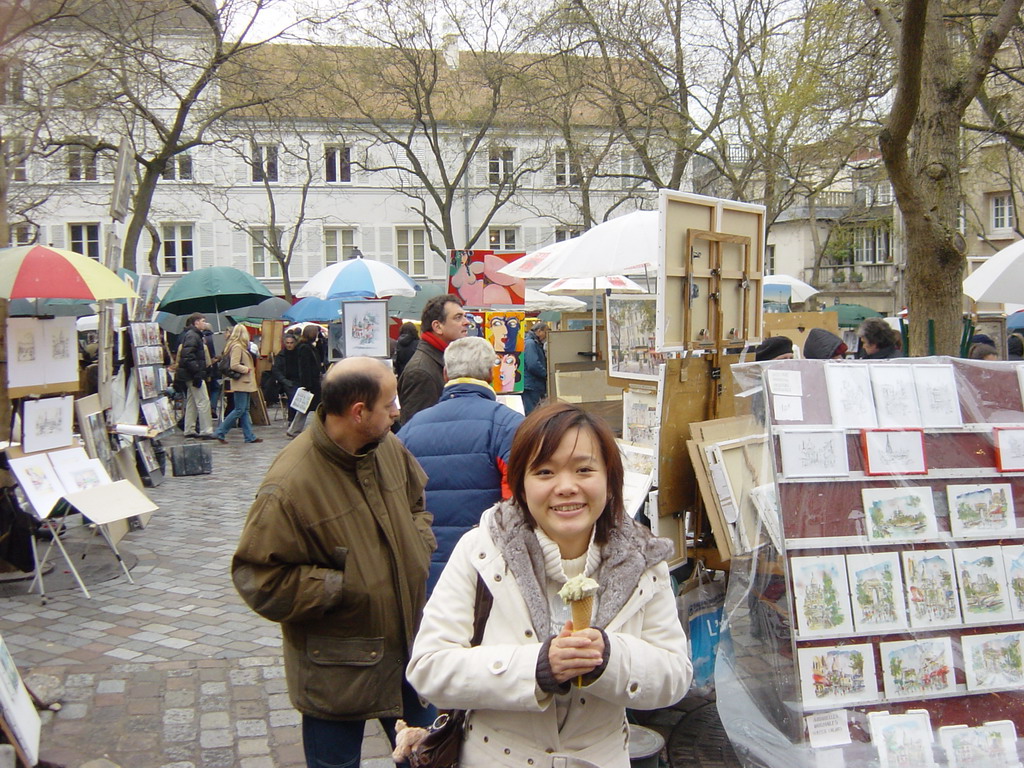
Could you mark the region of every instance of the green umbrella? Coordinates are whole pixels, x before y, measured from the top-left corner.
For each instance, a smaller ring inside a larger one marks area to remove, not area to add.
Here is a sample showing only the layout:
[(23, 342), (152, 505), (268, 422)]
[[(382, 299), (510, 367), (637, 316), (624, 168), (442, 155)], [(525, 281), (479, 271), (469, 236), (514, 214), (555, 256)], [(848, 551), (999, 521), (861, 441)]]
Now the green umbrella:
[(857, 304), (837, 304), (824, 309), (825, 312), (838, 312), (838, 325), (842, 327), (854, 327), (858, 325), (865, 319), (871, 317), (880, 317), (884, 314), (865, 306)]
[(197, 312), (216, 314), (259, 303), (272, 296), (271, 292), (251, 275), (232, 267), (208, 267), (191, 272), (177, 279), (166, 293), (157, 309), (177, 316)]

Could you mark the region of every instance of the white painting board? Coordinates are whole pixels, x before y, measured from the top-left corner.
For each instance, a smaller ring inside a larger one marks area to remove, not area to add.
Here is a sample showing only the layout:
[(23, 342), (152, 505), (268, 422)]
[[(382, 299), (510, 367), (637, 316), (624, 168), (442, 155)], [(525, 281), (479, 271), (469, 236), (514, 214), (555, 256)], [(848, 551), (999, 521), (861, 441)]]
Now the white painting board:
[(1012, 632), (961, 636), (963, 660), (968, 691), (977, 691), (999, 689), (1019, 689), (1024, 683), (1024, 634), (1019, 631)]
[(830, 636), (852, 633), (854, 628), (850, 605), (850, 596), (845, 558), (841, 555), (829, 556), (791, 557), (790, 568), (792, 574), (798, 634), (799, 638)]
[(13, 388), (32, 386), (41, 386), (46, 384), (46, 362), (44, 356), (42, 322), (36, 318), (7, 318), (7, 343), (8, 387)]
[(343, 331), (346, 357), (361, 356), (388, 358), (387, 329), (386, 301), (356, 301), (342, 303)]
[(997, 469), (1001, 472), (1012, 472), (1024, 470), (1024, 428), (1018, 427), (995, 427), (993, 432), (997, 463)]
[(1024, 620), (1024, 544), (1002, 546), (1002, 551), (1010, 605), (1012, 615), (1015, 620)]
[(956, 565), (963, 620), (966, 624), (986, 624), (1013, 619), (1007, 587), (1002, 551), (999, 546), (961, 548), (954, 550), (954, 560)]
[(938, 365), (924, 364), (912, 366), (922, 427), (929, 428), (954, 427), (962, 426), (962, 418), (953, 365)]
[(915, 381), (911, 366), (898, 364), (868, 365), (878, 424), (881, 427), (922, 427)]
[(972, 484), (968, 485), (947, 485), (947, 498), (952, 535), (956, 538), (990, 538), (995, 535), (1016, 530), (1016, 524), (1012, 490), (1010, 484)]
[(825, 363), (824, 368), (833, 426), (839, 428), (873, 428), (878, 426), (868, 364), (840, 363)]
[(36, 765), (39, 760), (41, 721), (30, 696), (23, 682), (15, 664), (1, 636), (0, 639), (0, 709), (18, 744), (17, 745), (28, 759), (30, 765)]
[(870, 632), (905, 629), (908, 625), (904, 592), (899, 556), (896, 552), (872, 552), (846, 555), (847, 565), (854, 625), (857, 632)]
[(43, 520), (50, 515), (54, 506), (64, 494), (64, 488), (46, 453), (40, 453), (8, 460), (11, 469), (38, 517)]
[(805, 477), (826, 477), (849, 476), (849, 469), (846, 436), (843, 430), (818, 430), (780, 429), (778, 433), (781, 456), (782, 473), (786, 478)]
[(822, 708), (845, 704), (875, 702), (879, 697), (873, 646), (869, 643), (838, 646), (805, 647), (797, 649), (802, 697), (805, 708)]
[(120, 480), (113, 483), (91, 487), (68, 495), (66, 500), (89, 520), (99, 525), (104, 525), (134, 516), (153, 512), (158, 508), (144, 493), (128, 480)]
[(949, 768), (1017, 768), (1020, 764), (1017, 755), (1017, 733), (1013, 720), (990, 721), (976, 727), (970, 727), (965, 724), (939, 727), (938, 738), (945, 752)]
[(880, 651), (884, 690), (887, 699), (915, 698), (956, 692), (953, 651), (950, 636), (933, 636), (915, 639), (880, 643)]
[(865, 488), (861, 490), (868, 540), (874, 543), (883, 543), (893, 541), (909, 541), (935, 538), (938, 533), (931, 486), (904, 486), (891, 488)]
[(953, 560), (950, 551), (941, 549), (906, 551), (902, 553), (904, 582), (911, 626), (920, 629), (960, 625), (961, 617)]
[(879, 768), (931, 768), (934, 764), (932, 749), (933, 738), (929, 715), (926, 710), (911, 710), (903, 714), (891, 714), (887, 712), (877, 712), (868, 714), (872, 739), (879, 756)]
[(912, 429), (870, 429), (862, 431), (861, 436), (865, 462), (865, 473), (872, 476), (926, 474), (927, 466), (924, 448), (924, 430)]
[(68, 495), (99, 486), (111, 484), (111, 480), (109, 475), (99, 459), (88, 459), (84, 462), (67, 464), (59, 467), (54, 467)]
[(47, 384), (70, 382), (78, 383), (78, 354), (76, 321), (75, 317), (58, 317), (42, 321), (43, 335), (43, 347), (46, 358), (46, 380)]
[(22, 417), (22, 449), (27, 453), (49, 450), (71, 445), (73, 437), (73, 396), (65, 396), (39, 399), (27, 399), (23, 402)]

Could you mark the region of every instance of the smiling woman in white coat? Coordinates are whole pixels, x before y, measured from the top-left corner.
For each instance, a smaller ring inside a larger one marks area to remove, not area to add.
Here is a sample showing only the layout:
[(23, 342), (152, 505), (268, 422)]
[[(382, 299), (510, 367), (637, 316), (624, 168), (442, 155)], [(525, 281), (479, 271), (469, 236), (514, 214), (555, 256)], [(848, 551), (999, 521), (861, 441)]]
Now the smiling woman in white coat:
[[(606, 768), (629, 768), (627, 709), (651, 709), (669, 706), (682, 698), (691, 683), (692, 669), (666, 563), (673, 546), (623, 514), (623, 467), (613, 436), (606, 423), (574, 406), (557, 402), (534, 410), (517, 430), (508, 465), (508, 483), (513, 495), (485, 512), (479, 525), (461, 538), (425, 609), (406, 674), (419, 694), (438, 707), (470, 710), (460, 760), (460, 768), (549, 768), (560, 757), (573, 756)], [(596, 588), (588, 628), (574, 627), (571, 608), (558, 594), (568, 582)], [(491, 593), (493, 602), (480, 645), (471, 648), (477, 581)]]

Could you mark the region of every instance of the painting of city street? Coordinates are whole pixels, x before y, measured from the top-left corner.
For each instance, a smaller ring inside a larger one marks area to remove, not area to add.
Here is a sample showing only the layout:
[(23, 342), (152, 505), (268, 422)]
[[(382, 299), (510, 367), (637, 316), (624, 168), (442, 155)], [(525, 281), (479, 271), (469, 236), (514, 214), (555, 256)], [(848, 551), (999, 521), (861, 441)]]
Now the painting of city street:
[(946, 754), (949, 768), (976, 768), (981, 765), (987, 768), (1019, 768), (1016, 745), (1017, 735), (1013, 720), (989, 721), (977, 727), (969, 727), (965, 725), (945, 726), (938, 729), (939, 740)]
[(655, 351), (656, 323), (656, 296), (631, 297), (606, 296), (606, 306), (609, 377), (657, 381), (661, 357)]
[(1009, 484), (978, 484), (974, 485), (947, 485), (947, 495), (952, 535), (957, 538), (966, 537), (990, 537), (992, 533), (1016, 530), (1016, 525), (1011, 487)]
[(903, 585), (898, 553), (893, 552), (883, 553), (853, 554), (846, 555), (854, 623), (857, 632), (890, 630), (908, 628)]
[(927, 639), (881, 643), (880, 648), (885, 696), (889, 699), (956, 692), (951, 638), (947, 637), (932, 637)]
[(879, 758), (879, 768), (930, 768), (935, 765), (932, 753), (932, 732), (929, 714), (926, 710), (910, 710), (903, 714), (890, 714), (886, 712), (870, 713), (869, 718), (872, 741), (877, 750)]
[(790, 561), (796, 607), (798, 631), (800, 637), (831, 635), (850, 633), (854, 630), (850, 606), (850, 598), (845, 559), (842, 555), (812, 557), (793, 557)]
[(995, 621), (1007, 621), (1013, 619), (1008, 595), (1001, 547), (996, 546), (957, 549), (954, 553), (964, 622), (969, 624), (988, 623)]
[(868, 537), (872, 542), (916, 540), (935, 538), (938, 534), (931, 487), (916, 487), (888, 488), (863, 488), (862, 495)]
[(1022, 661), (1022, 632), (1011, 632), (969, 636), (964, 634), (961, 639), (963, 649), (964, 665), (968, 690), (973, 691), (1006, 688), (1019, 688), (1024, 682), (1024, 661)]
[(841, 646), (827, 646), (797, 649), (804, 706), (815, 708), (849, 702), (869, 702), (877, 700), (879, 696), (873, 647), (870, 643)]
[(1013, 618), (1017, 620), (1024, 620), (1024, 545), (1002, 546), (1004, 569), (1008, 590), (1008, 598)]
[(911, 626), (915, 628), (956, 625), (960, 623), (960, 610), (952, 554), (947, 550), (903, 551), (903, 573)]

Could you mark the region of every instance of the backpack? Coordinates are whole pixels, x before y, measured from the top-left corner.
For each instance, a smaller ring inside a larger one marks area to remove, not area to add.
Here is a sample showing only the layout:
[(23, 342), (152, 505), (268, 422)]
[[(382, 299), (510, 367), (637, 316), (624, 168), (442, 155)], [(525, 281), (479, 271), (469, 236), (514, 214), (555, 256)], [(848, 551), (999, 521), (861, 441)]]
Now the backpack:
[(217, 371), (219, 375), (226, 378), (237, 379), (241, 378), (242, 374), (232, 369), (230, 358), (230, 351), (226, 348), (224, 351), (217, 364)]

